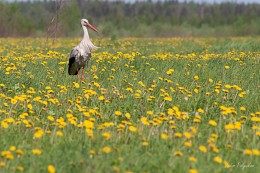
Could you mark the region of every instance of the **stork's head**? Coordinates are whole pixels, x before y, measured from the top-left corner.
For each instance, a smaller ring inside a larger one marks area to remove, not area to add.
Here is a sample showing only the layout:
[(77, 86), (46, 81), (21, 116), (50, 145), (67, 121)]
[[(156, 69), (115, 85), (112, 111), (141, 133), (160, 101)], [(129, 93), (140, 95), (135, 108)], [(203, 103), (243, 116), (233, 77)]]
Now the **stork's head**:
[(98, 32), (98, 30), (93, 26), (89, 23), (87, 19), (81, 19), (81, 25), (87, 27), (91, 28), (93, 30), (96, 32)]

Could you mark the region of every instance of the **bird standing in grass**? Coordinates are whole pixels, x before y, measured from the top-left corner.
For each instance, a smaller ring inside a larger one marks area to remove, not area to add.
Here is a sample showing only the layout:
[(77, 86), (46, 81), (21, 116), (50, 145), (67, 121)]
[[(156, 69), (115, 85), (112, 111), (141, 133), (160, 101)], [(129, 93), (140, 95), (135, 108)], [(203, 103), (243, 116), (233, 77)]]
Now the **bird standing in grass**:
[[(84, 80), (84, 69), (86, 65), (89, 61), (91, 57), (91, 51), (97, 48), (90, 40), (88, 32), (87, 27), (91, 28), (93, 30), (98, 33), (98, 31), (95, 27), (90, 24), (89, 24), (88, 20), (84, 19), (81, 19), (81, 25), (83, 29), (84, 33), (84, 35), (82, 40), (77, 46), (72, 49), (69, 60), (69, 66), (68, 71), (69, 75), (78, 75), (78, 79), (80, 80), (80, 79)], [(81, 69), (82, 67), (81, 78), (79, 72)]]

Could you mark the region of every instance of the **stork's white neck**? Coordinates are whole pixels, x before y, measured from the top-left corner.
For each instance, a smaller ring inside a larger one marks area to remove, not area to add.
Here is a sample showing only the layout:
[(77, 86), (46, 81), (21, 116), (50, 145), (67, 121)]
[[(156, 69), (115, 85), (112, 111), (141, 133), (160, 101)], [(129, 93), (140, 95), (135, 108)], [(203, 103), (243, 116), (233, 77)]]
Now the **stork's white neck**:
[(84, 33), (83, 39), (82, 40), (79, 46), (83, 48), (85, 53), (92, 53), (90, 52), (94, 49), (96, 49), (99, 47), (97, 47), (90, 41), (89, 34), (87, 28), (88, 27), (82, 26)]
[(83, 40), (90, 40), (87, 28), (88, 27), (82, 26), (84, 33)]

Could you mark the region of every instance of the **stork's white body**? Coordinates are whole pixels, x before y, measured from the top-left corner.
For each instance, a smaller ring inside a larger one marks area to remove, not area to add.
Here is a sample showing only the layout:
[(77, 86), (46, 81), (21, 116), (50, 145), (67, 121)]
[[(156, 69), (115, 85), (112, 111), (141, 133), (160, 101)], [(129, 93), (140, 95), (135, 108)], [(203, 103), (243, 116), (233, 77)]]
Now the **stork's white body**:
[[(94, 27), (87, 23), (89, 22), (85, 19), (83, 19), (82, 18), (81, 23), (84, 33), (84, 35), (82, 40), (77, 46), (72, 49), (69, 60), (69, 67), (68, 71), (70, 75), (77, 75), (80, 69), (83, 68), (82, 75), (84, 79), (84, 69), (86, 65), (89, 61), (91, 57), (91, 51), (97, 48), (90, 40), (87, 28), (84, 24), (86, 24), (83, 22), (85, 22), (92, 27)], [(96, 29), (95, 31), (97, 31)]]

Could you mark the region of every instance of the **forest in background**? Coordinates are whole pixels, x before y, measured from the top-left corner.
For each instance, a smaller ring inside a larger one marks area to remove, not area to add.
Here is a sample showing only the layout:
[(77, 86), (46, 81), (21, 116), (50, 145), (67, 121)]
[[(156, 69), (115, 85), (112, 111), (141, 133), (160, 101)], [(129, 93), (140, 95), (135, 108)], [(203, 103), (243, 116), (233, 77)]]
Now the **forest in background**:
[(45, 35), (63, 37), (77, 37), (82, 35), (81, 31), (80, 22), (80, 18), (87, 18), (93, 25), (99, 29), (104, 37), (176, 37), (199, 36), (253, 36), (260, 35), (260, 4), (240, 4), (232, 3), (210, 4), (200, 4), (189, 2), (180, 3), (176, 0), (152, 3), (151, 1), (145, 2), (125, 3), (121, 1), (119, 2), (97, 1), (70, 0), (72, 1), (64, 1), (60, 4), (54, 1), (36, 1), (5, 3), (7, 2), (0, 2), (0, 37), (45, 37)]

